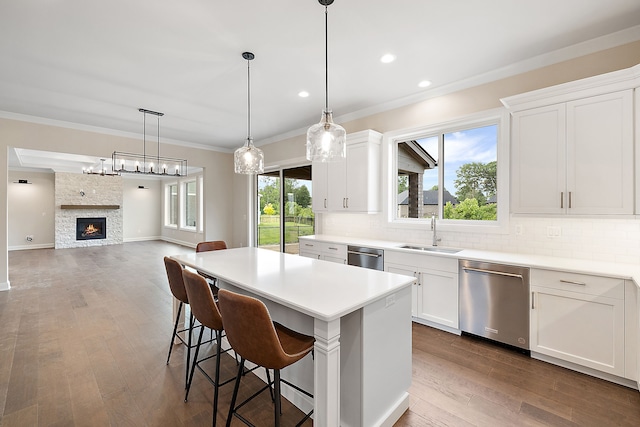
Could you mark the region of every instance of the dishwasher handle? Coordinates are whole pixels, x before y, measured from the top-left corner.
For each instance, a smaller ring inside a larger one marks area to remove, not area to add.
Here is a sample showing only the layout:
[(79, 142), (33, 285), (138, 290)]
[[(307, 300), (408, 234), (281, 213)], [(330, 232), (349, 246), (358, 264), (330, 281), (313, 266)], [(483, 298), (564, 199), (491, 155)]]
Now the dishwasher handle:
[(382, 254), (378, 253), (368, 253), (357, 251), (348, 250), (347, 253), (349, 254), (364, 255), (366, 256), (378, 258), (382, 256)]
[(491, 274), (510, 277), (517, 278), (521, 279), (522, 281), (524, 279), (522, 275), (521, 274), (517, 274), (500, 271), (484, 269), (471, 267), (463, 267), (462, 269), (467, 272), (471, 272), (482, 273)]

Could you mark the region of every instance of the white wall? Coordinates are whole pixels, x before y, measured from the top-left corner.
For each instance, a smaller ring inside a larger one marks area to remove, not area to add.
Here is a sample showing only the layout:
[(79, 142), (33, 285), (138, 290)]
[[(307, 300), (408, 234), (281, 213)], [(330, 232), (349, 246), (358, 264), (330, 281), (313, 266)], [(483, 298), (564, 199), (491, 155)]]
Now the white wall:
[[(150, 240), (160, 239), (161, 233), (161, 215), (162, 205), (161, 196), (162, 182), (158, 179), (146, 179), (130, 175), (123, 175), (123, 238), (125, 242), (131, 241)], [(139, 186), (145, 187), (141, 190)]]
[[(53, 173), (35, 172), (25, 172), (9, 171), (8, 176), (9, 183), (7, 188), (8, 206), (8, 242), (9, 250), (46, 248), (54, 246), (54, 223), (55, 219), (54, 186), (55, 177)], [(21, 179), (26, 179), (32, 184), (23, 184), (13, 183)], [(33, 235), (33, 241), (26, 241), (27, 235)]]

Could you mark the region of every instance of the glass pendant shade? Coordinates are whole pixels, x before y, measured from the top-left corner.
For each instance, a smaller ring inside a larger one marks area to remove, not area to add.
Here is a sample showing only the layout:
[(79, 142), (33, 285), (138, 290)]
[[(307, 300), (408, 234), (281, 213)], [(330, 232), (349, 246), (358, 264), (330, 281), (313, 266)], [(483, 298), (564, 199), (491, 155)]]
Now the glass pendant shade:
[(332, 121), (332, 110), (324, 110), (320, 122), (310, 127), (307, 132), (306, 156), (308, 160), (312, 161), (327, 162), (340, 161), (346, 159), (346, 132), (344, 128)]
[(262, 174), (264, 171), (264, 156), (263, 151), (253, 145), (253, 140), (249, 137), (246, 141), (244, 146), (237, 149), (234, 154), (234, 163), (235, 173), (242, 174)]

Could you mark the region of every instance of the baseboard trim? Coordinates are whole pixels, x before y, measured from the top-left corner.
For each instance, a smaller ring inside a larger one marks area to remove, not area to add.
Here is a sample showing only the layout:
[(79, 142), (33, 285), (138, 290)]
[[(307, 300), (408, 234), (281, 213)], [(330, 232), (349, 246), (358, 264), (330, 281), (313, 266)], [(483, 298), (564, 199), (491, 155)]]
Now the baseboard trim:
[(30, 250), (33, 249), (51, 249), (55, 247), (54, 243), (46, 243), (44, 244), (34, 244), (15, 246), (10, 246), (8, 247), (8, 251)]
[(177, 244), (183, 246), (194, 248), (198, 245), (195, 243), (182, 241), (180, 240), (174, 239), (167, 237), (163, 236), (158, 239), (164, 241), (171, 243)]
[(123, 241), (124, 243), (133, 242), (148, 241), (152, 241), (165, 240), (160, 236), (153, 236), (149, 237), (138, 237), (124, 238)]
[(11, 288), (10, 283), (9, 281), (5, 282), (0, 282), (0, 291), (6, 291), (10, 289)]

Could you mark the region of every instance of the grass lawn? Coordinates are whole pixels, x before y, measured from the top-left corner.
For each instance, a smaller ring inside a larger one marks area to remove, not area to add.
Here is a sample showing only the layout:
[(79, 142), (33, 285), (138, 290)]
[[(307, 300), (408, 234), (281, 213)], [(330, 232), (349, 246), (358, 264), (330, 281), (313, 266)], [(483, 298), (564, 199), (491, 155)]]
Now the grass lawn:
[[(280, 225), (276, 223), (274, 224), (260, 224), (258, 227), (258, 246), (278, 244), (280, 241)], [(304, 236), (314, 234), (314, 227), (311, 225), (304, 225), (291, 222), (287, 222), (285, 225), (285, 243), (293, 243), (297, 242), (299, 236)]]

